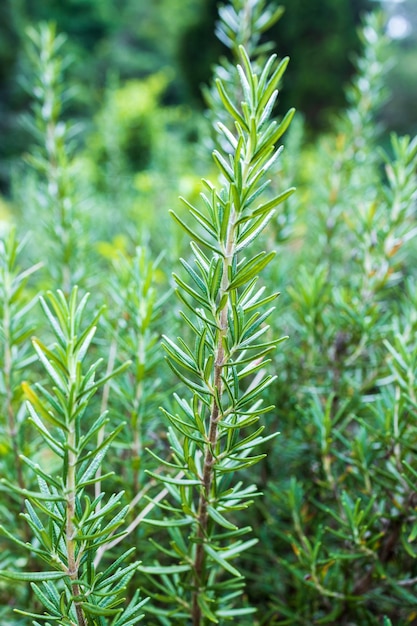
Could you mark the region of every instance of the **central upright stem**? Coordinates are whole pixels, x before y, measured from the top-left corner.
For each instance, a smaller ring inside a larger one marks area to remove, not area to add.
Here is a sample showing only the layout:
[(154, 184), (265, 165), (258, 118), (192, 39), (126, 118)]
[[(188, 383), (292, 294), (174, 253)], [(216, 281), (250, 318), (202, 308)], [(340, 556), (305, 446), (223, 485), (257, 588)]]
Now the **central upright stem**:
[[(198, 602), (199, 591), (205, 587), (205, 556), (204, 545), (207, 539), (208, 523), (208, 507), (211, 489), (215, 471), (215, 457), (218, 440), (218, 425), (222, 417), (222, 409), (220, 403), (223, 390), (222, 374), (226, 359), (224, 344), (224, 340), (228, 332), (229, 297), (219, 313), (216, 342), (216, 348), (213, 375), (213, 387), (216, 391), (213, 398), (209, 424), (207, 443), (204, 460), (199, 501), (197, 515), (198, 526), (196, 535), (197, 541), (194, 562), (194, 572), (192, 604), (192, 614), (193, 626), (202, 626), (202, 612)], [(224, 260), (222, 278), (219, 294), (219, 302), (228, 291), (229, 283), (229, 270), (233, 261), (235, 246), (236, 211), (234, 207), (231, 212), (224, 249)]]

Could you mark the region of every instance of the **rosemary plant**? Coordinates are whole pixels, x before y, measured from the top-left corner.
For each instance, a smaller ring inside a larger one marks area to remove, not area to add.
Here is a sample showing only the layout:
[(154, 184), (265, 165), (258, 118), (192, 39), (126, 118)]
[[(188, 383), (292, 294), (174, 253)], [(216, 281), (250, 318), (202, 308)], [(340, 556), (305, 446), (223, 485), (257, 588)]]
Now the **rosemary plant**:
[[(350, 108), (337, 124), (338, 134), (321, 139), (307, 190), (308, 203), (300, 217), (307, 226), (289, 291), (290, 298), (292, 349), (280, 395), (287, 420), (283, 425), (284, 448), (278, 441), (274, 452), (288, 469), (281, 481), (271, 472), (268, 490), (269, 509), (264, 508), (263, 539), (274, 538), (268, 548), (272, 558), (269, 597), (276, 595), (264, 624), (356, 623), (377, 626), (386, 614), (402, 625), (415, 619), (415, 479), (413, 458), (416, 434), (412, 411), (415, 382), (415, 285), (412, 241), (416, 234), (415, 217), (417, 141), (393, 136), (390, 156), (382, 155), (373, 119), (383, 98), (386, 49), (382, 15), (367, 16), (361, 34), (366, 46), (350, 96)], [(385, 164), (386, 176), (381, 182), (381, 170)], [(256, 588), (259, 568), (252, 579)]]
[(161, 506), (168, 513), (158, 522), (168, 529), (171, 537), (170, 547), (159, 545), (161, 552), (178, 561), (177, 566), (158, 564), (141, 568), (146, 574), (162, 576), (151, 596), (169, 605), (167, 609), (153, 605), (152, 610), (170, 623), (182, 624), (189, 619), (196, 626), (236, 619), (252, 612), (251, 607), (235, 606), (236, 598), (242, 593), (243, 577), (233, 560), (257, 541), (241, 538), (251, 529), (237, 526), (236, 511), (246, 508), (257, 493), (256, 485), (245, 486), (235, 476), (236, 472), (244, 472), (264, 457), (261, 448), (275, 433), (263, 434), (265, 426), (257, 424), (261, 416), (273, 408), (262, 403), (262, 392), (276, 380), (266, 369), (270, 354), (280, 341), (270, 337), (266, 321), (273, 310), (269, 305), (277, 298), (277, 293), (267, 294), (258, 283), (258, 275), (274, 257), (274, 252), (250, 254), (250, 246), (274, 217), (277, 206), (293, 192), (292, 188), (269, 200), (262, 200), (262, 193), (270, 182), (265, 178), (281, 152), (277, 144), (293, 116), (292, 109), (279, 124), (270, 118), (277, 95), (277, 86), (285, 69), (286, 61), (277, 64), (276, 55), (271, 56), (260, 73), (255, 73), (244, 47), (240, 47), (240, 63), (236, 69), (244, 99), (239, 105), (220, 79), (216, 81), (219, 96), (234, 130), (221, 123), (217, 124), (221, 147), (212, 154), (220, 174), (221, 186), (203, 179), (202, 208), (198, 208), (184, 200), (194, 221), (194, 227), (173, 213), (173, 217), (191, 238), (192, 259), (181, 259), (184, 274), (174, 274), (178, 296), (186, 309), (181, 315), (189, 331), (189, 338), (163, 338), (169, 365), (184, 385), (188, 393), (175, 395), (179, 412), (163, 410), (170, 424), (168, 432), (172, 453), (172, 460), (158, 459), (167, 469), (164, 475), (150, 473), (163, 484), (171, 498)]
[(70, 62), (70, 57), (64, 54), (62, 49), (67, 38), (62, 34), (57, 34), (55, 25), (43, 23), (37, 28), (28, 28), (27, 54), (34, 79), (24, 79), (26, 89), (33, 99), (32, 112), (22, 119), (36, 142), (26, 159), (37, 174), (35, 201), (38, 213), (34, 219), (39, 221), (39, 213), (43, 222), (42, 246), (38, 240), (37, 255), (40, 249), (44, 251), (46, 261), (53, 257), (54, 263), (44, 262), (50, 281), (49, 286), (60, 288), (68, 295), (73, 285), (78, 284), (86, 277), (86, 268), (82, 261), (83, 242), (86, 235), (86, 215), (81, 212), (79, 194), (75, 186), (76, 170), (74, 154), (75, 148), (75, 140), (79, 130), (77, 125), (65, 119), (67, 110), (75, 91), (65, 82), (65, 72)]
[[(0, 308), (1, 319), (0, 324), (2, 351), (0, 359), (1, 369), (1, 380), (0, 391), (1, 407), (0, 438), (2, 449), (1, 460), (7, 462), (9, 459), (11, 463), (1, 468), (1, 475), (13, 476), (17, 483), (22, 487), (24, 486), (20, 456), (24, 441), (21, 431), (22, 425), (22, 417), (21, 413), (22, 395), (20, 386), (25, 368), (31, 360), (28, 353), (27, 339), (33, 334), (33, 326), (28, 317), (35, 300), (28, 298), (27, 282), (30, 276), (39, 269), (40, 265), (33, 266), (26, 270), (20, 270), (18, 265), (22, 247), (17, 240), (15, 230), (11, 230), (7, 237), (0, 241), (0, 291), (1, 295)], [(12, 455), (7, 454), (11, 447)]]
[[(143, 508), (143, 498), (155, 485), (155, 481), (147, 479), (145, 469), (154, 468), (155, 460), (144, 450), (148, 446), (160, 451), (165, 439), (165, 430), (158, 407), (162, 394), (162, 380), (159, 373), (162, 359), (162, 351), (159, 340), (160, 335), (157, 331), (162, 323), (162, 305), (167, 296), (160, 297), (157, 287), (161, 274), (158, 260), (150, 261), (145, 247), (138, 247), (132, 258), (119, 254), (112, 265), (116, 276), (111, 282), (109, 297), (112, 304), (111, 318), (107, 328), (112, 336), (111, 352), (108, 364), (110, 371), (116, 358), (131, 361), (131, 366), (119, 376), (108, 381), (103, 392), (102, 412), (106, 408), (111, 396), (118, 402), (113, 419), (115, 423), (125, 420), (126, 424), (117, 441), (118, 453), (111, 458), (111, 467), (115, 472), (118, 485), (124, 489), (129, 506), (126, 535), (132, 534), (130, 541), (135, 543), (138, 538), (135, 533), (144, 517), (149, 513), (149, 504)], [(126, 538), (120, 536), (101, 546), (95, 557), (95, 565), (99, 563), (106, 553)], [(95, 486), (97, 496), (101, 490), (100, 480)], [(104, 427), (98, 438), (104, 437)]]
[[(229, 4), (219, 6), (219, 18), (216, 24), (215, 32), (217, 37), (230, 51), (231, 60), (224, 58), (221, 63), (215, 67), (214, 77), (220, 79), (233, 101), (240, 102), (243, 94), (242, 87), (236, 67), (241, 61), (240, 47), (243, 46), (249, 58), (254, 72), (261, 74), (265, 60), (265, 55), (274, 48), (274, 43), (266, 41), (261, 41), (262, 35), (279, 20), (283, 13), (283, 8), (262, 0), (251, 2), (244, 0), (232, 0)], [(203, 87), (203, 91), (208, 107), (208, 113), (214, 132), (219, 122), (223, 123), (227, 126), (233, 123), (233, 118), (224, 106), (215, 81), (211, 87)], [(223, 139), (215, 132), (214, 142), (216, 145)], [(288, 64), (288, 58), (285, 58), (284, 64)]]
[(76, 287), (67, 300), (61, 291), (56, 294), (48, 293), (48, 301), (41, 299), (43, 309), (56, 340), (56, 345), (51, 349), (38, 339), (33, 340), (34, 348), (49, 380), (49, 386), (39, 383), (33, 386), (23, 383), (31, 423), (44, 451), (42, 464), (22, 455), (22, 461), (36, 476), (38, 489), (29, 490), (3, 478), (3, 485), (26, 499), (25, 517), (35, 541), (24, 543), (7, 528), (1, 527), (1, 533), (47, 565), (47, 570), (22, 572), (11, 570), (0, 570), (0, 578), (18, 581), (30, 581), (33, 593), (43, 610), (39, 615), (22, 610), (21, 614), (34, 618), (34, 624), (38, 626), (40, 620), (50, 620), (63, 626), (103, 626), (110, 622), (114, 626), (130, 626), (140, 621), (144, 602), (139, 600), (137, 591), (126, 608), (122, 608), (126, 586), (137, 568), (137, 561), (127, 565), (123, 562), (133, 552), (132, 548), (115, 560), (103, 572), (96, 572), (93, 562), (96, 552), (101, 545), (118, 536), (117, 530), (123, 522), (127, 507), (119, 508), (123, 493), (113, 494), (105, 501), (102, 491), (97, 497), (92, 490), (95, 482), (104, 480), (107, 476), (96, 475), (104, 456), (124, 424), (110, 432), (97, 444), (95, 439), (107, 420), (105, 412), (94, 419), (90, 414), (91, 401), (95, 393), (125, 365), (96, 381), (96, 376), (101, 360), (85, 367), (86, 356), (95, 334), (100, 312), (84, 325), (83, 316), (87, 301), (87, 295), (78, 302)]
[[(21, 383), (33, 358), (30, 348), (29, 337), (33, 334), (35, 325), (34, 306), (35, 300), (30, 283), (33, 274), (39, 269), (39, 265), (24, 269), (20, 268), (24, 242), (18, 243), (16, 232), (13, 228), (0, 242), (0, 439), (0, 478), (8, 478), (21, 488), (30, 488), (33, 482), (22, 461), (21, 454), (31, 455), (33, 450), (26, 417)], [(0, 521), (14, 531), (14, 536), (25, 542), (31, 537), (29, 529), (15, 523), (24, 508), (24, 496), (10, 492), (5, 486), (0, 484), (1, 501), (0, 508)], [(27, 595), (24, 589), (16, 589), (16, 583), (2, 581), (0, 588), (0, 616), (5, 612), (7, 620), (10, 616), (7, 597), (12, 597), (15, 602), (27, 603)], [(1, 543), (1, 559), (0, 568), (10, 567), (19, 560), (22, 567), (31, 567), (30, 553), (24, 554), (13, 549), (8, 541), (3, 539)]]

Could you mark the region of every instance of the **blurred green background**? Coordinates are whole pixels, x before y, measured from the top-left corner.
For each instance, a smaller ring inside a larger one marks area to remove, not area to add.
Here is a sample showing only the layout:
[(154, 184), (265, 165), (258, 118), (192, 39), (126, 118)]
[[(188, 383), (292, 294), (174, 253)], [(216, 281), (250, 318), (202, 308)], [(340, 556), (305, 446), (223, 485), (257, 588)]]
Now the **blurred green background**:
[[(127, 79), (141, 79), (163, 72), (165, 85), (160, 94), (161, 106), (183, 104), (195, 110), (203, 110), (200, 86), (209, 81), (212, 66), (226, 50), (213, 34), (217, 11), (217, 0), (91, 0), (2, 0), (0, 9), (0, 193), (8, 193), (12, 164), (28, 147), (28, 138), (20, 122), (21, 113), (28, 109), (29, 97), (19, 80), (25, 75), (25, 31), (28, 25), (44, 20), (55, 20), (59, 31), (67, 33), (69, 41), (67, 48), (74, 59), (69, 74), (71, 82), (77, 86), (77, 96), (70, 114), (88, 125), (103, 108), (106, 90), (110, 84), (123, 85)], [(353, 58), (361, 50), (356, 30), (363, 13), (382, 4), (372, 0), (282, 0), (286, 12), (272, 33), (279, 54), (291, 57), (281, 101), (282, 111), (293, 105), (304, 115), (308, 129), (313, 134), (328, 129), (333, 116), (345, 103), (344, 87), (351, 76)], [(392, 69), (387, 78), (387, 84), (393, 94), (382, 113), (382, 121), (389, 130), (412, 133), (417, 132), (417, 0), (387, 0), (382, 3), (388, 15), (387, 33), (393, 38), (392, 53)], [(143, 165), (139, 159), (136, 170)]]

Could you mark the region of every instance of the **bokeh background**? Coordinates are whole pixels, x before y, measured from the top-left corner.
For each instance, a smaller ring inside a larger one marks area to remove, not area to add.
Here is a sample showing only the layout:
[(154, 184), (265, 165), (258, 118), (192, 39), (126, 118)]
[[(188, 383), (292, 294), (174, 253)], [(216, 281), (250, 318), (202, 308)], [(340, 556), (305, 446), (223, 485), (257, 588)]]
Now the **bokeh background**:
[[(28, 26), (43, 20), (54, 20), (58, 30), (67, 34), (69, 40), (66, 49), (72, 54), (73, 62), (68, 74), (72, 83), (77, 86), (77, 95), (70, 114), (89, 124), (103, 108), (109, 85), (122, 85), (128, 80), (159, 76), (159, 99), (162, 106), (183, 105), (197, 111), (204, 109), (200, 86), (209, 81), (213, 65), (226, 50), (213, 34), (218, 4), (216, 0), (58, 0), (2, 0), (0, 6), (0, 192), (7, 195), (10, 184), (10, 172), (16, 159), (27, 149), (28, 139), (21, 125), (21, 114), (28, 109), (29, 96), (22, 86), (21, 76), (25, 76), (25, 33)], [(291, 58), (281, 102), (283, 109), (294, 106), (304, 115), (308, 131), (313, 135), (328, 129), (333, 116), (345, 103), (344, 88), (352, 73), (354, 56), (361, 50), (356, 29), (364, 12), (382, 5), (388, 16), (387, 33), (393, 40), (391, 69), (387, 77), (387, 85), (392, 93), (380, 116), (387, 130), (413, 134), (417, 129), (417, 0), (283, 0), (285, 15), (276, 26), (272, 34), (278, 53)], [(134, 163), (136, 171), (146, 164), (146, 157)]]

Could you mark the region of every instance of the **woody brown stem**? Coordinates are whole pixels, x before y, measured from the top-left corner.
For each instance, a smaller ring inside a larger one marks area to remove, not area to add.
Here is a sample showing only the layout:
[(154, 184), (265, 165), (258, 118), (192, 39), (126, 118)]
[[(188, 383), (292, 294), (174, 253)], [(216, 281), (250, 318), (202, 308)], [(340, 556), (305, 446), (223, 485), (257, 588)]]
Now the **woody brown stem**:
[[(204, 545), (207, 538), (208, 524), (208, 509), (216, 459), (215, 454), (218, 442), (218, 424), (222, 417), (222, 410), (220, 403), (223, 391), (222, 374), (226, 358), (224, 346), (224, 339), (227, 335), (228, 329), (228, 317), (229, 301), (226, 301), (219, 314), (219, 319), (213, 377), (213, 399), (209, 425), (207, 444), (204, 460), (197, 516), (198, 525), (196, 536), (196, 548), (193, 571), (192, 620), (193, 626), (202, 626), (202, 613), (198, 601), (199, 590), (205, 587), (206, 578)], [(236, 212), (233, 208), (230, 219), (225, 248), (223, 271), (219, 300), (228, 292), (229, 280), (229, 269), (233, 261), (235, 246), (235, 232)]]

